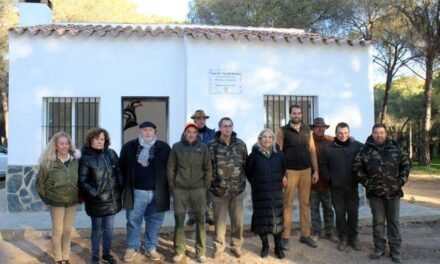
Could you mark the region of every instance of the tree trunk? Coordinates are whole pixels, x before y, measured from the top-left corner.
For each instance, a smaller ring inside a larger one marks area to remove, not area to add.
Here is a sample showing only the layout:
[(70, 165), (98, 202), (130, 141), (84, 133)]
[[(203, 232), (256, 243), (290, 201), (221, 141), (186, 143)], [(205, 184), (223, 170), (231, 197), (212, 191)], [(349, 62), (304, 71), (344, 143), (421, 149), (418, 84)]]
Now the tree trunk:
[(412, 124), (409, 124), (408, 129), (408, 151), (409, 159), (412, 160), (413, 158), (413, 143), (412, 128)]
[(433, 69), (434, 55), (429, 53), (426, 57), (426, 74), (424, 86), (424, 105), (425, 109), (423, 121), (422, 138), (422, 158), (420, 162), (420, 165), (426, 166), (430, 165), (430, 159), (431, 161), (430, 152), (430, 147), (429, 134), (431, 127), (431, 119), (432, 97), (432, 87)]
[(1, 143), (6, 145), (7, 147), (8, 137), (8, 97), (7, 92), (3, 90), (1, 93), (3, 112), (4, 110), (4, 116), (5, 134), (5, 142), (1, 142)]
[(388, 72), (387, 75), (385, 87), (383, 102), (383, 105), (381, 115), (379, 122), (380, 123), (384, 123), (385, 118), (386, 118), (388, 107), (388, 102), (389, 92), (391, 88), (392, 84), (392, 78), (393, 80), (392, 73), (393, 72)]

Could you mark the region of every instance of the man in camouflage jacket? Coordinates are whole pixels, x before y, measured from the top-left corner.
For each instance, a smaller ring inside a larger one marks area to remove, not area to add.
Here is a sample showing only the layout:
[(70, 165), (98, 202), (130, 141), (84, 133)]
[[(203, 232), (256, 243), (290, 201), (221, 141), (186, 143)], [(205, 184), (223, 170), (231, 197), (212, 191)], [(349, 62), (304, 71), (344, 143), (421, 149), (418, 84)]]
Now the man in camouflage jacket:
[(230, 118), (224, 117), (219, 122), (219, 130), (212, 141), (208, 144), (211, 159), (213, 166), (213, 175), (210, 190), (213, 194), (215, 235), (214, 239), (215, 251), (215, 257), (219, 257), (225, 248), (226, 220), (228, 212), (231, 220), (232, 253), (238, 257), (242, 255), (241, 250), (241, 246), (243, 242), (243, 207), (244, 191), (246, 183), (245, 170), (245, 163), (248, 155), (246, 145), (242, 140), (238, 139), (233, 129), (233, 123)]
[(385, 252), (386, 241), (385, 236), (385, 221), (388, 229), (387, 235), (391, 258), (393, 262), (398, 263), (402, 262), (400, 250), (402, 241), (399, 228), (400, 199), (403, 195), (402, 186), (407, 182), (410, 169), (409, 161), (407, 156), (394, 141), (387, 139), (386, 127), (382, 124), (373, 125), (372, 134), (367, 140), (365, 147), (359, 152), (354, 161), (353, 166), (353, 171), (358, 180), (366, 189), (366, 193), (369, 200), (373, 218), (373, 234), (374, 250), (370, 255), (370, 259), (379, 259)]

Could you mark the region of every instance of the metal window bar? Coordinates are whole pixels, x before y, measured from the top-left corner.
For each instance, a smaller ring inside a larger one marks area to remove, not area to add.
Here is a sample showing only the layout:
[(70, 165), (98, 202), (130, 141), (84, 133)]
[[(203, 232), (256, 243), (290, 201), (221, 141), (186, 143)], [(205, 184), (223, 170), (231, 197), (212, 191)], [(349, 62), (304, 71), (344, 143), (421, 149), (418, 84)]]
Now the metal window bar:
[(43, 100), (43, 119), (42, 126), (44, 138), (44, 143), (47, 143), (54, 134), (60, 131), (65, 131), (71, 135), (74, 145), (80, 146), (84, 143), (83, 141), (88, 130), (91, 128), (99, 126), (99, 98), (95, 97), (45, 97)]
[(266, 119), (264, 127), (269, 128), (275, 131), (280, 127), (286, 124), (290, 119), (290, 115), (289, 110), (290, 106), (294, 104), (298, 105), (302, 108), (303, 116), (303, 122), (307, 124), (311, 123), (314, 117), (316, 117), (315, 106), (316, 96), (310, 96), (278, 95), (264, 95), (265, 115)]

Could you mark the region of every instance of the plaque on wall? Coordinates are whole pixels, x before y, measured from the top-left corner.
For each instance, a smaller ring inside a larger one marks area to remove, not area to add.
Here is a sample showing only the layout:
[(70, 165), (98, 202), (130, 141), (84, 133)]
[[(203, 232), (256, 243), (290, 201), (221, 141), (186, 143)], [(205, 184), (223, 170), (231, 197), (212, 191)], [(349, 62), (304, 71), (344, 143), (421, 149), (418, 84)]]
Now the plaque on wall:
[(236, 71), (224, 69), (209, 69), (209, 94), (242, 94), (242, 73)]

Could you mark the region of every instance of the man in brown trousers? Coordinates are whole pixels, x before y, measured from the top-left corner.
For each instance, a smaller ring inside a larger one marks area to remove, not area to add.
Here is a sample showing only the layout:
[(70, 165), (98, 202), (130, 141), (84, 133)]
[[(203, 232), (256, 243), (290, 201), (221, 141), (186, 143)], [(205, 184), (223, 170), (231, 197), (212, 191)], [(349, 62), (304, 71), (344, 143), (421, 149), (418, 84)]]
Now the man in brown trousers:
[(313, 248), (317, 247), (317, 243), (311, 238), (310, 205), (310, 198), (311, 184), (317, 182), (319, 178), (318, 173), (318, 164), (316, 154), (314, 141), (310, 130), (302, 121), (302, 108), (298, 105), (293, 105), (289, 107), (290, 119), (289, 123), (277, 130), (277, 142), (281, 149), (284, 153), (286, 162), (287, 187), (284, 193), (284, 229), (282, 242), (283, 250), (289, 250), (289, 241), (291, 233), (293, 204), (295, 191), (298, 187), (299, 193), (300, 215), (301, 236), (299, 241)]

